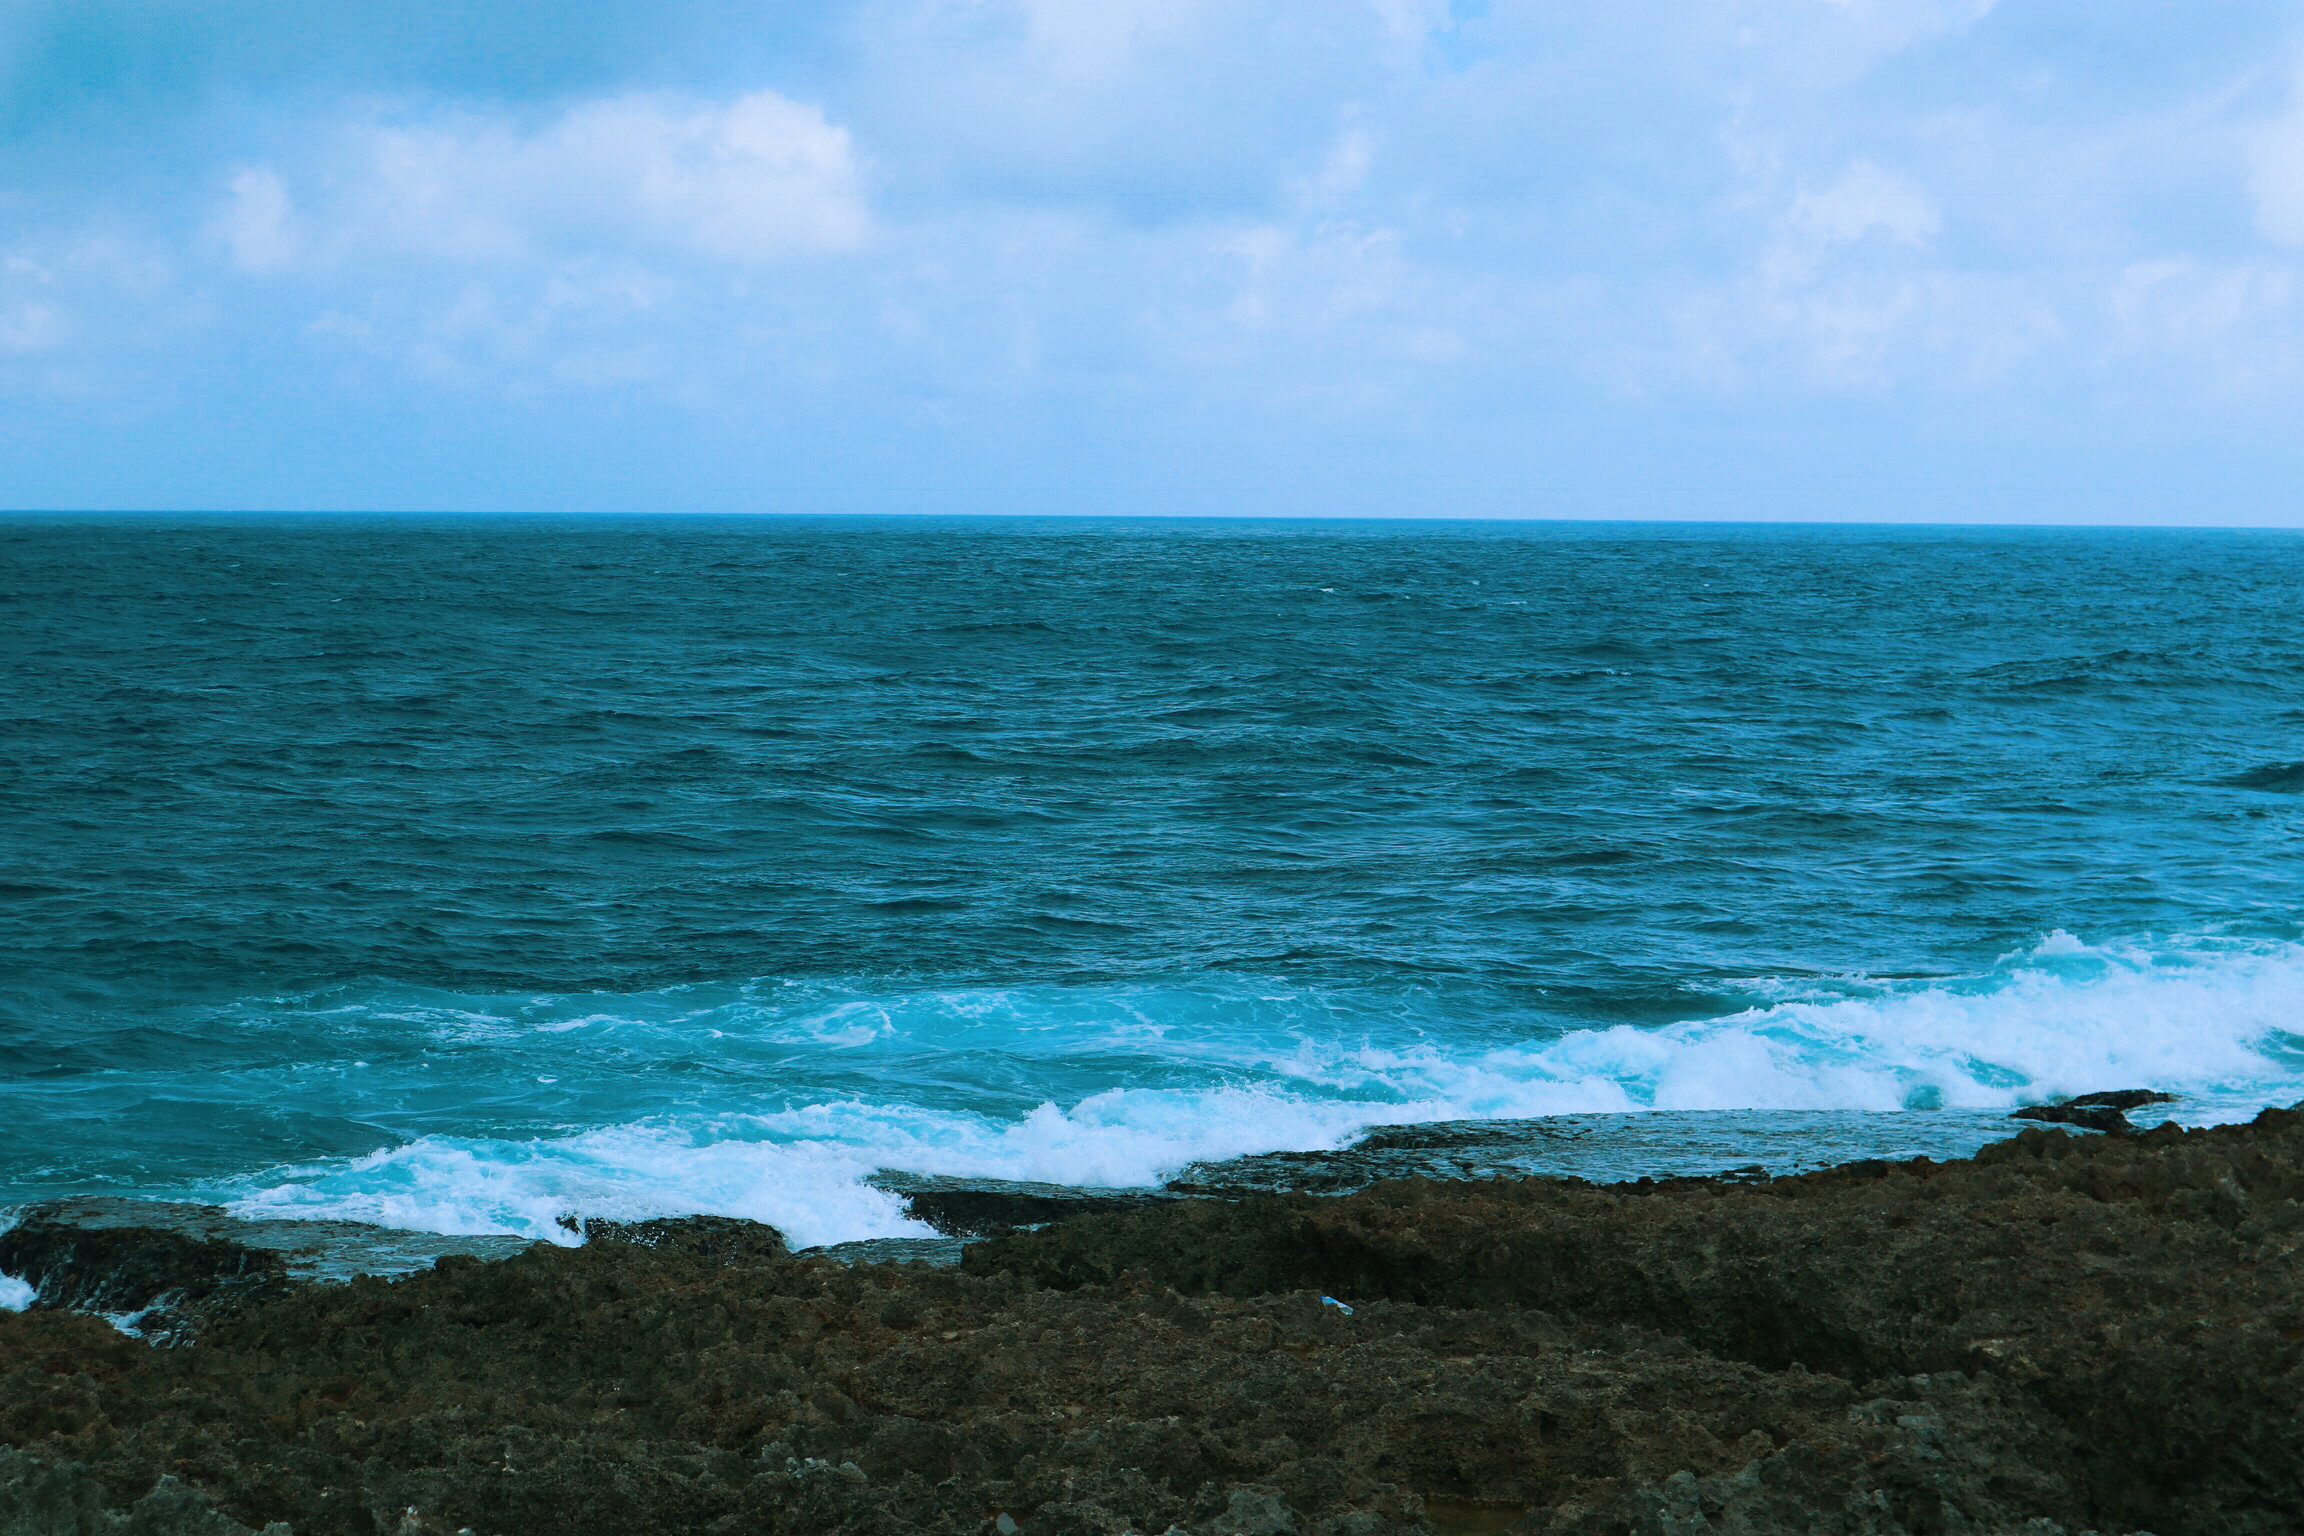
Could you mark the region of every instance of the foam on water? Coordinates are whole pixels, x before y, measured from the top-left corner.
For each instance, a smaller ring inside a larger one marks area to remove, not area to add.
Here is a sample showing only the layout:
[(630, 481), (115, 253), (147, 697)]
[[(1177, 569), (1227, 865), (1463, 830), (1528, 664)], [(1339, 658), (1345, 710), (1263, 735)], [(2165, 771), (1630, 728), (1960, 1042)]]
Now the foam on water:
[(2112, 1085), (2150, 1084), (2216, 1105), (2256, 1107), (2304, 1085), (2304, 1035), (2292, 1030), (2304, 1001), (2304, 947), (2129, 943), (2093, 947), (2060, 930), (1984, 977), (1832, 1002), (1791, 1001), (1725, 1018), (1647, 1030), (1624, 1028), (1574, 1035), (1526, 1055), (1525, 1064), (1549, 1075), (1617, 1083), (1642, 1107), (1665, 1109), (1809, 1109), (1990, 1108)]
[(511, 1232), (566, 1242), (563, 1213), (626, 1217), (703, 1211), (769, 1221), (801, 1245), (923, 1233), (889, 1196), (859, 1182), (876, 1168), (1098, 1185), (1154, 1184), (1193, 1160), (1340, 1145), (1371, 1124), (1657, 1110), (1989, 1110), (2110, 1087), (2149, 1086), (2186, 1095), (2179, 1118), (2210, 1124), (2304, 1097), (2304, 1039), (2291, 1028), (2304, 1002), (2304, 946), (2217, 942), (2086, 944), (2061, 930), (1981, 976), (1929, 981), (1839, 980), (1836, 1000), (1805, 996), (1663, 1028), (1615, 1027), (1454, 1053), (1426, 1039), (1336, 1035), (1336, 1010), (1318, 1000), (1263, 999), (1296, 1015), (1294, 1034), (1166, 1028), (1141, 994), (1100, 1008), (1093, 994), (944, 993), (832, 1005), (778, 1022), (774, 1032), (837, 1055), (915, 1049), (965, 1033), (975, 1057), (1101, 1049), (1190, 1061), (1197, 1075), (1221, 1067), (1233, 1081), (1161, 1087), (1110, 1087), (1017, 1114), (852, 1096), (772, 1109), (723, 1106), (527, 1138), (429, 1135), (364, 1156), (272, 1171), (225, 1190), (241, 1214), (346, 1218), (442, 1232)]
[[(20, 1311), (30, 1306), (36, 1298), (36, 1290), (30, 1283), (16, 1276), (0, 1271), (0, 1310)], [(12, 1209), (0, 1209), (0, 1235), (12, 1229), (22, 1220), (20, 1211)]]
[[(1992, 1127), (2019, 1098), (2133, 1085), (2182, 1091), (2195, 1118), (2299, 1098), (2304, 865), (2296, 859), (2304, 543), (2284, 534), (1532, 524), (1405, 525), (898, 519), (0, 519), (9, 620), (0, 630), (11, 770), (0, 778), (0, 1198), (114, 1194), (554, 1237), (560, 1214), (720, 1210), (766, 1217), (804, 1241), (906, 1230), (893, 1202), (857, 1182), (876, 1167), (1135, 1184), (1232, 1152), (1334, 1146), (1371, 1121), (1652, 1111), (1842, 1119), (1858, 1156), (1868, 1120)], [(1673, 1144), (1726, 1148), (1725, 1121)]]

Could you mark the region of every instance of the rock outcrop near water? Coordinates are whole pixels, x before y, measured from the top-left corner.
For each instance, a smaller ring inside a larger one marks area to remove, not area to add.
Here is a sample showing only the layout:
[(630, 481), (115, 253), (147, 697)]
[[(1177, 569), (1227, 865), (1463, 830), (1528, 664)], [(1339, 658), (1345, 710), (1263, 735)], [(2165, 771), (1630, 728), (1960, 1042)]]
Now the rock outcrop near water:
[(736, 1536), (741, 1533), (1163, 1536), (1943, 1536), (1958, 1533), (2268, 1536), (2304, 1525), (2304, 1114), (2274, 1111), (2248, 1126), (2104, 1136), (2031, 1129), (1969, 1161), (1875, 1163), (1774, 1180), (1388, 1182), (1350, 1195), (1179, 1200), (1079, 1217), (969, 1247), (961, 1269), (790, 1256), (772, 1231), (724, 1221), (648, 1223), (492, 1262), (456, 1254), (400, 1279), (296, 1284), (208, 1322), (195, 1344), (155, 1349), (95, 1318), (47, 1309), (0, 1319), (0, 1531), (74, 1536), (236, 1536), (285, 1522), (297, 1536)]
[(0, 1272), (30, 1284), (41, 1306), (106, 1315), (154, 1344), (185, 1344), (213, 1321), (283, 1294), (296, 1281), (343, 1281), (357, 1274), (400, 1274), (428, 1266), (444, 1253), (504, 1258), (529, 1246), (519, 1238), (419, 1233), (344, 1221), (303, 1221), (233, 1217), (220, 1207), (106, 1196), (38, 1202), (15, 1211), (12, 1224), (0, 1230)]
[(1379, 1127), (1336, 1150), (1275, 1152), (1190, 1165), (1158, 1193), (1233, 1198), (1252, 1193), (1342, 1194), (1397, 1179), (1577, 1178), (1609, 1183), (1649, 1175), (1750, 1177), (1808, 1171), (1893, 1149), (1902, 1157), (1962, 1158), (2009, 1134), (2005, 1117), (1991, 1110), (1889, 1112), (1662, 1111), (1407, 1124)]
[(919, 1175), (883, 1169), (866, 1182), (903, 1199), (906, 1215), (949, 1237), (976, 1238), (1009, 1234), (1082, 1215), (1141, 1208), (1177, 1197), (1163, 1190), (1079, 1187), (998, 1179)]
[(44, 1305), (111, 1316), (156, 1343), (186, 1342), (208, 1322), (285, 1293), (287, 1270), (277, 1254), (231, 1242), (139, 1226), (82, 1226), (36, 1211), (0, 1235), (0, 1270), (27, 1282)]
[[(1418, 1123), (1380, 1127), (1335, 1150), (1273, 1152), (1191, 1164), (1163, 1186), (1135, 1188), (1078, 1187), (974, 1177), (930, 1176), (883, 1169), (867, 1182), (903, 1198), (906, 1214), (952, 1239), (1004, 1236), (1081, 1215), (1154, 1206), (1182, 1198), (1232, 1198), (1271, 1193), (1343, 1194), (1398, 1179), (1579, 1178), (1596, 1183), (1665, 1174), (1746, 1179), (1815, 1169), (1892, 1148), (1901, 1156), (1964, 1157), (2010, 1133), (2003, 1113), (1972, 1111), (1861, 1112), (1680, 1111), (1571, 1115), (1531, 1119)], [(2129, 1126), (2116, 1112), (2093, 1129)], [(2173, 1102), (2173, 1096), (2145, 1093), (2135, 1103)], [(868, 1258), (878, 1254), (860, 1245), (841, 1245)], [(2085, 1117), (2054, 1115), (2070, 1124)]]
[(2043, 1105), (2027, 1105), (2013, 1112), (2010, 1118), (2073, 1125), (2086, 1129), (2117, 1134), (2137, 1129), (2128, 1117), (2129, 1113), (2155, 1105), (2177, 1102), (2177, 1096), (2150, 1090), (2132, 1089), (2088, 1094)]

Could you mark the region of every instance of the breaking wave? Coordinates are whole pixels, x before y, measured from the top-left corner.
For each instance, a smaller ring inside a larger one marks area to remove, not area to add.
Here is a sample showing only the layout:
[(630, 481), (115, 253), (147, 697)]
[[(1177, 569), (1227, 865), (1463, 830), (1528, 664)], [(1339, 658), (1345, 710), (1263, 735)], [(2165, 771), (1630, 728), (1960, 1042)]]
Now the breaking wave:
[[(1660, 1110), (2004, 1110), (2027, 1101), (2112, 1087), (2149, 1086), (2184, 1094), (2178, 1117), (2203, 1124), (2304, 1097), (2304, 945), (2203, 941), (2091, 945), (2060, 931), (1976, 977), (1911, 980), (1756, 978), (1752, 1008), (1670, 1026), (1579, 1030), (1464, 1049), (1467, 1031), (1330, 998), (1177, 987), (1103, 996), (1081, 989), (1005, 989), (843, 999), (784, 1013), (731, 1002), (682, 1018), (689, 1045), (700, 1033), (758, 1053), (767, 1039), (783, 1068), (822, 1080), (877, 1079), (877, 1089), (776, 1104), (767, 1080), (628, 1119), (526, 1136), (427, 1133), (368, 1154), (273, 1170), (222, 1190), (244, 1214), (349, 1218), (444, 1232), (511, 1232), (563, 1240), (562, 1213), (627, 1216), (704, 1211), (770, 1221), (802, 1245), (918, 1233), (893, 1198), (860, 1181), (877, 1168), (1101, 1185), (1156, 1183), (1192, 1160), (1340, 1145), (1371, 1124)], [(538, 1021), (465, 1010), (459, 1027), (545, 1042), (650, 1031), (591, 997)], [(1077, 1098), (1001, 1108), (999, 1087), (1067, 1058), (1079, 1063)]]

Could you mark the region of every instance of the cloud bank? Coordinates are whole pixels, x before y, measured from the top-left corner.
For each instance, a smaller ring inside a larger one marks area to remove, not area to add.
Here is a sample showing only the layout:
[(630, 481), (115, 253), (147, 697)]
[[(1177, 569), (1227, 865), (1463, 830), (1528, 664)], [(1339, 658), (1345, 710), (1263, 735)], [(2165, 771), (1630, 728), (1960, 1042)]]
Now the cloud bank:
[(1839, 490), (1894, 492), (1913, 515), (1961, 515), (1961, 496), (2031, 488), (2081, 518), (2112, 489), (2170, 520), (2304, 519), (2281, 499), (2304, 465), (2304, 28), (2291, 7), (2247, 0), (2179, 16), (2134, 0), (1751, 0), (1573, 6), (1517, 0), (868, 0), (816, 5), (511, 1), (446, 20), (417, 5), (237, 0), (199, 8), (28, 0), (0, 11), (0, 496), (16, 505), (792, 506), (788, 492), (928, 488), (1158, 495), (1196, 490), (1369, 511), (1448, 487), (1530, 498), (1604, 492), (1623, 510), (1831, 509)]

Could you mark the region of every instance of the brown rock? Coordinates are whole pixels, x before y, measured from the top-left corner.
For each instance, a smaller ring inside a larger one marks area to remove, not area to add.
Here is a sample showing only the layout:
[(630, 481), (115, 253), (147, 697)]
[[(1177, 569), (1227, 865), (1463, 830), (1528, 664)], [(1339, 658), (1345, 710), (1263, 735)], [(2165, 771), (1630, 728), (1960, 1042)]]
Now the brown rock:
[(1349, 1197), (1173, 1201), (973, 1246), (963, 1270), (788, 1257), (759, 1233), (688, 1223), (490, 1262), (454, 1257), (403, 1279), (299, 1286), (212, 1324), (194, 1345), (156, 1351), (95, 1319), (51, 1311), (0, 1315), (0, 1442), (94, 1480), (83, 1510), (129, 1512), (167, 1477), (240, 1527), (285, 1521), (301, 1536), (854, 1536), (1108, 1533), (1112, 1536), (1582, 1536), (1733, 1531), (1748, 1536), (2284, 1532), (2304, 1528), (2303, 1116), (2274, 1112), (2251, 1126), (2099, 1138), (2032, 1130), (1970, 1162), (1875, 1164), (1765, 1181), (1387, 1183)]

